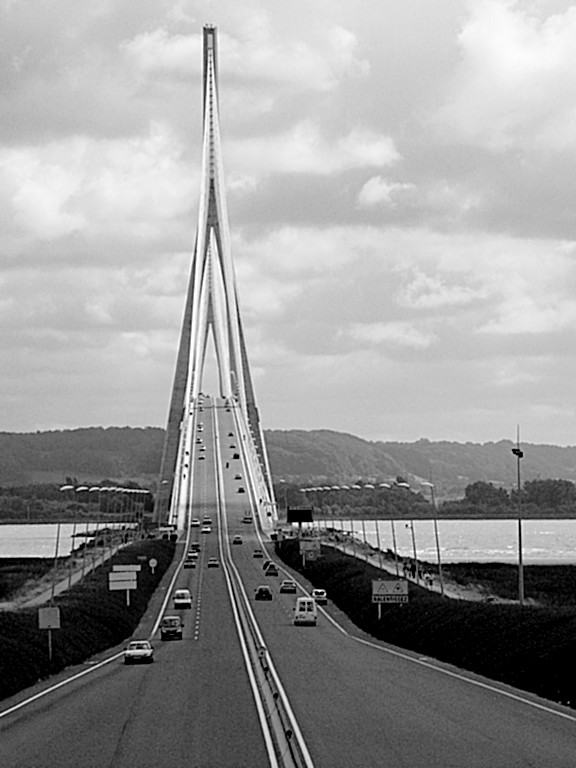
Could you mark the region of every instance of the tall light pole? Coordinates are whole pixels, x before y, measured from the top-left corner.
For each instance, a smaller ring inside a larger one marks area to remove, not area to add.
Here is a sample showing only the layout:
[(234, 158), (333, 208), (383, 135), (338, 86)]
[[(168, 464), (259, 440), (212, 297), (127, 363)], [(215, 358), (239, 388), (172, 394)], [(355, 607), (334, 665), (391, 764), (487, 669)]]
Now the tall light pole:
[(441, 595), (444, 596), (443, 573), (442, 569), (441, 554), (439, 539), (435, 493), (435, 487), (432, 482), (422, 481), (421, 485), (425, 486), (430, 488), (432, 505), (434, 513), (433, 521), (438, 565), (438, 571)]
[(521, 460), (524, 454), (520, 447), (520, 433), (519, 426), (517, 426), (517, 440), (516, 447), (511, 449), (517, 460), (517, 506), (518, 528), (518, 585), (519, 603), (521, 607), (524, 603), (524, 583), (523, 560), (522, 523), (522, 510), (521, 487)]

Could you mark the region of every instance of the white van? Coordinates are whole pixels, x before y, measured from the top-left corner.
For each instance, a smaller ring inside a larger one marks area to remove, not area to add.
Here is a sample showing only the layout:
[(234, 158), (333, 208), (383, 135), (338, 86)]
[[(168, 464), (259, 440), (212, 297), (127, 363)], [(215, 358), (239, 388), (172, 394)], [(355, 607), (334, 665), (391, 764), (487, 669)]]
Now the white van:
[(298, 597), (295, 604), (293, 621), (294, 625), (311, 625), (315, 626), (317, 623), (317, 607), (314, 599), (310, 597)]
[(179, 589), (174, 592), (173, 598), (173, 602), (174, 608), (178, 609), (190, 609), (192, 606), (192, 599), (190, 591), (187, 589)]

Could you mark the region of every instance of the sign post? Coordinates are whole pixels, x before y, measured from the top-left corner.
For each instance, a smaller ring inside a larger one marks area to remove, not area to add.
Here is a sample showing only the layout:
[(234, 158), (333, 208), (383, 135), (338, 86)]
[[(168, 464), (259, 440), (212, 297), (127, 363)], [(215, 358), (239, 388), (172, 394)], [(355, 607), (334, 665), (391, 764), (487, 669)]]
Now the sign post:
[(381, 619), (381, 605), (384, 603), (390, 604), (391, 603), (400, 604), (407, 603), (409, 599), (408, 592), (408, 582), (403, 580), (372, 580), (372, 603), (378, 604), (378, 618)]
[(109, 590), (113, 591), (126, 590), (126, 606), (130, 607), (130, 591), (137, 588), (137, 572), (141, 570), (141, 565), (131, 564), (114, 565), (112, 570), (109, 574)]
[(158, 562), (156, 558), (149, 558), (151, 559), (147, 562), (151, 570), (151, 571), (153, 575), (158, 564)]
[(52, 663), (53, 652), (52, 647), (52, 630), (61, 628), (60, 619), (60, 608), (55, 606), (51, 606), (49, 607), (39, 608), (38, 615), (39, 625), (39, 629), (46, 629), (48, 632), (48, 651), (50, 666)]

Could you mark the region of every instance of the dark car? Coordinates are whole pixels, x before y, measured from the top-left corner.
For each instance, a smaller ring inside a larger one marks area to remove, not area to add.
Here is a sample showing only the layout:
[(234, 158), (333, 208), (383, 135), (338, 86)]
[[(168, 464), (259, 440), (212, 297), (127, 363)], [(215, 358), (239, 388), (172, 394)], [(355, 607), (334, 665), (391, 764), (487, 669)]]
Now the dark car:
[(237, 545), (241, 545), (242, 543), (242, 537), (239, 535), (237, 535), (233, 537), (232, 544)]
[(240, 486), (238, 489), (238, 493), (245, 493), (245, 491), (244, 487)]
[(273, 600), (273, 594), (271, 588), (263, 585), (256, 588), (255, 595), (255, 600)]
[(160, 627), (160, 632), (161, 640), (177, 639), (181, 640), (183, 633), (183, 624), (179, 616), (167, 616), (162, 619)]
[(253, 558), (261, 559), (264, 558), (264, 553), (259, 549), (255, 549), (253, 553)]
[(271, 564), (265, 571), (265, 575), (268, 576), (278, 576), (278, 570), (276, 566), (277, 565)]

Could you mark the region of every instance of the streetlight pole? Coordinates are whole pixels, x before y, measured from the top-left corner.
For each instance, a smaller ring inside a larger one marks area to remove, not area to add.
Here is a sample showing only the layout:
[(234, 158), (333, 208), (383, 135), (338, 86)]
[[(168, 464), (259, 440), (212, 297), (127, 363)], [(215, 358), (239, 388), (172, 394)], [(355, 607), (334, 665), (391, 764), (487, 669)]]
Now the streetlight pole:
[(524, 454), (520, 447), (520, 433), (519, 426), (517, 426), (517, 440), (516, 447), (511, 449), (512, 453), (517, 457), (517, 505), (518, 527), (518, 585), (519, 603), (522, 607), (524, 603), (524, 580), (523, 557), (522, 526), (522, 511), (521, 488), (521, 469), (520, 464)]
[(443, 573), (442, 568), (441, 553), (439, 539), (437, 515), (436, 512), (435, 487), (433, 483), (424, 481), (421, 484), (430, 488), (431, 498), (434, 514), (433, 522), (437, 555), (438, 571), (441, 595), (444, 596)]

